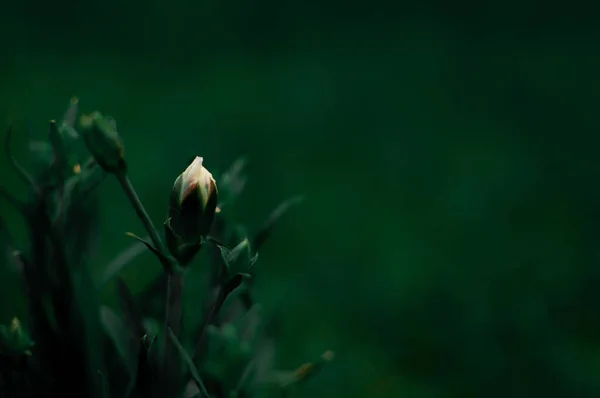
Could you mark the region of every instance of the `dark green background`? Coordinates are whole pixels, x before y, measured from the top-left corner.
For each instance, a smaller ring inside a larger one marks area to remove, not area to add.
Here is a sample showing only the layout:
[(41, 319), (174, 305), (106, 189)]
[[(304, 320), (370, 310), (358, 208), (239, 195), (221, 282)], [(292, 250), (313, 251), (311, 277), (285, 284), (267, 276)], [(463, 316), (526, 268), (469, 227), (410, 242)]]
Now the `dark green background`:
[[(291, 368), (332, 348), (337, 354), (335, 365), (298, 391), (297, 397), (596, 397), (600, 395), (600, 255), (598, 241), (600, 160), (598, 154), (600, 82), (599, 31), (594, 11), (578, 7), (578, 2), (537, 4), (533, 1), (475, 2), (369, 2), (274, 0), (240, 1), (21, 1), (0, 7), (0, 121), (15, 123), (17, 155), (27, 156), (27, 122), (41, 138), (50, 119), (60, 118), (71, 95), (79, 96), (83, 112), (98, 109), (115, 117), (124, 140), (132, 179), (155, 222), (163, 221), (171, 184), (195, 154), (205, 158), (205, 166), (216, 175), (240, 155), (249, 156), (250, 185), (234, 209), (239, 220), (254, 229), (281, 199), (304, 192), (310, 200), (288, 215), (259, 257), (259, 298), (268, 310), (282, 313), (279, 365)], [(103, 234), (93, 265), (97, 271), (130, 242), (123, 232), (143, 230), (113, 179), (101, 186)], [(14, 274), (3, 268), (0, 319), (4, 323), (24, 309)], [(143, 255), (125, 273), (127, 281), (137, 292), (161, 269), (150, 256)], [(2, 202), (0, 211), (16, 235), (23, 233), (19, 218)], [(2, 185), (20, 194), (24, 191), (1, 161)]]

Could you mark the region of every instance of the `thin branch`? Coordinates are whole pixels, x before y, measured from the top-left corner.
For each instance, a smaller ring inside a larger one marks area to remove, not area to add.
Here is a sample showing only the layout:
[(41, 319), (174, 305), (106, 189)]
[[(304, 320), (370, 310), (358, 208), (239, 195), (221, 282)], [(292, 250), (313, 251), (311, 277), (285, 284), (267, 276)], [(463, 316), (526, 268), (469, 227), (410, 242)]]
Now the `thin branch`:
[[(153, 223), (129, 179), (124, 173), (117, 173), (116, 176), (122, 188), (139, 218), (141, 220), (153, 243), (155, 248), (167, 257), (167, 250)], [(175, 262), (172, 260), (167, 261), (161, 261), (167, 273), (172, 274), (175, 272), (176, 266)]]

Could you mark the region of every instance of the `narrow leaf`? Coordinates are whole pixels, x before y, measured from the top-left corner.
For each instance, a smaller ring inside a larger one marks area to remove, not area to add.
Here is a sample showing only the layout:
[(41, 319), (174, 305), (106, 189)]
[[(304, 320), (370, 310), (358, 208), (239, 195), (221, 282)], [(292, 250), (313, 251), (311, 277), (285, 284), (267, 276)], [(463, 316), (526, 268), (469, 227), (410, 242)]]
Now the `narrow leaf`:
[(168, 328), (168, 332), (172, 342), (176, 347), (187, 366), (189, 371), (197, 385), (200, 390), (205, 398), (211, 398), (206, 388), (204, 383), (201, 378), (199, 373), (191, 358), (179, 341), (173, 332), (171, 328)]
[(137, 363), (135, 373), (131, 379), (125, 395), (125, 398), (135, 395), (137, 397), (150, 397), (155, 388), (155, 383), (157, 379), (156, 368), (156, 364), (152, 363), (151, 354), (150, 350), (155, 347), (154, 343), (156, 339), (156, 335), (150, 338), (147, 334), (140, 339), (139, 344)]
[(238, 260), (243, 261), (245, 259), (240, 257), (249, 257), (250, 251), (250, 241), (246, 238), (233, 248), (229, 253), (225, 259), (228, 264), (236, 263)]
[(130, 232), (126, 232), (126, 235), (135, 239), (143, 243), (163, 264), (165, 263), (169, 264), (169, 259), (161, 252), (152, 245), (151, 243), (144, 239)]

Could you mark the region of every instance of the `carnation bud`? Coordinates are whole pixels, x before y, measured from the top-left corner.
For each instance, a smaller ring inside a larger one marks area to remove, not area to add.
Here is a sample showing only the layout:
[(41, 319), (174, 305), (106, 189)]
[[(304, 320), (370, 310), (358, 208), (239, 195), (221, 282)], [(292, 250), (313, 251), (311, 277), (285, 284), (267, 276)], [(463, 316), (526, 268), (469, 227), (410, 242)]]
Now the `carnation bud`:
[(207, 235), (213, 222), (217, 208), (218, 191), (215, 181), (211, 173), (202, 165), (203, 157), (197, 157), (176, 180), (171, 193), (168, 218), (165, 224), (166, 243), (171, 253), (182, 265), (187, 264), (200, 249), (203, 236)]
[(110, 173), (115, 173), (121, 171), (125, 171), (126, 165), (124, 158), (124, 151), (121, 137), (117, 131), (114, 119), (107, 117), (96, 111), (89, 115), (81, 116), (80, 123), (83, 129), (83, 134), (86, 145), (98, 164), (106, 171)]

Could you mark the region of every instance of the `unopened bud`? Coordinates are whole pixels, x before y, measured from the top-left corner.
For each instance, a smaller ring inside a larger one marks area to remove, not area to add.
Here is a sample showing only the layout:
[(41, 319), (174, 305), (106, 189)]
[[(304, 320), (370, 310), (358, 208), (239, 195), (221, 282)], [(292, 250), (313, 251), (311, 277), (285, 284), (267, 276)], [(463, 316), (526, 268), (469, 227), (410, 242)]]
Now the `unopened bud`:
[(126, 164), (124, 158), (124, 150), (121, 138), (117, 131), (114, 119), (107, 117), (96, 111), (89, 115), (85, 115), (80, 118), (80, 123), (83, 130), (83, 134), (86, 145), (98, 164), (106, 171), (112, 173), (126, 170)]
[(14, 317), (11, 321), (9, 326), (7, 329), (4, 325), (0, 325), (0, 352), (12, 355), (31, 355), (31, 349), (34, 344), (23, 328), (18, 318)]
[(20, 336), (23, 332), (21, 324), (18, 318), (17, 317), (13, 317), (11, 321), (9, 331), (10, 329), (11, 334), (18, 336)]
[(213, 222), (217, 208), (218, 193), (216, 184), (212, 175), (203, 165), (203, 158), (197, 157), (175, 181), (171, 195), (167, 222), (165, 224), (166, 241), (171, 254), (183, 265), (187, 264), (199, 250), (202, 242), (202, 237), (207, 235)]

